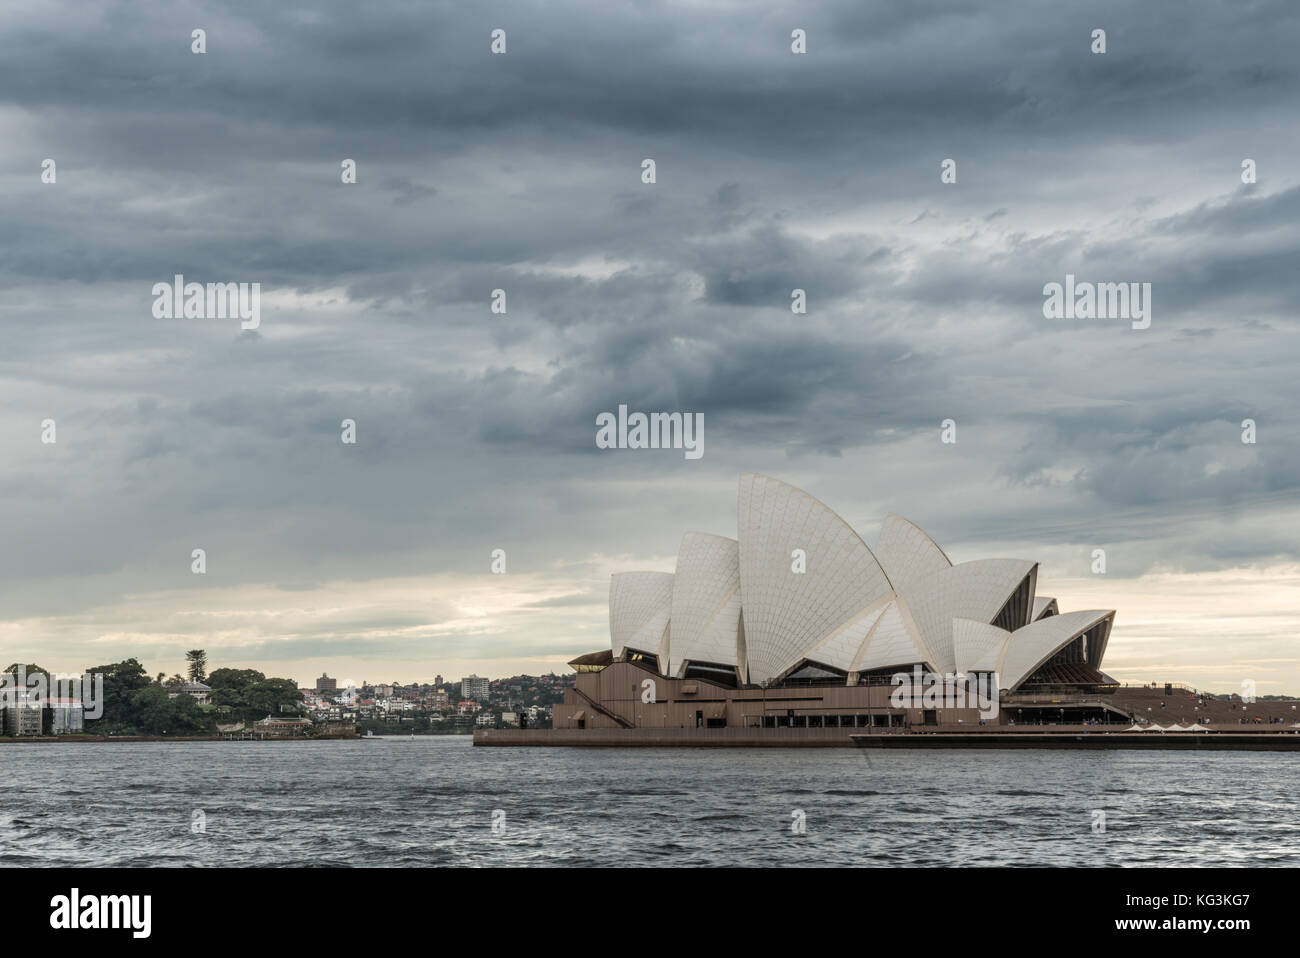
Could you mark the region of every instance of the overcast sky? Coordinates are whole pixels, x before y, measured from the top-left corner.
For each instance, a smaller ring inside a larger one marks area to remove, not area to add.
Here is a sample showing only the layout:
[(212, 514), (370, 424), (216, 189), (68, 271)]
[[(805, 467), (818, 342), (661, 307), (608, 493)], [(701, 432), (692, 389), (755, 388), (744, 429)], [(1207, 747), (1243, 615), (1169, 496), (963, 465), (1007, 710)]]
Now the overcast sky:
[[(671, 568), (684, 530), (736, 535), (736, 476), (747, 470), (785, 479), (823, 500), (872, 542), (884, 513), (896, 511), (926, 528), (956, 562), (998, 555), (1039, 560), (1039, 590), (1068, 609), (1117, 608), (1105, 670), (1121, 679), (1300, 694), (1300, 413), (1297, 397), (1300, 226), (1299, 9), (1290, 2), (1151, 2), (1027, 3), (974, 13), (966, 2), (682, 3), (66, 3), (11, 0), (0, 7), (0, 318), (0, 656), (70, 671), (135, 655), (152, 672), (181, 670), (186, 648), (207, 648), (211, 666), (253, 667), (305, 683), (322, 671), (359, 682), (560, 671), (571, 656), (608, 646), (607, 591), (611, 571)], [(618, 408), (704, 413), (704, 455), (595, 448), (595, 416)], [(152, 286), (179, 274), (197, 282), (261, 282), (261, 321), (154, 318)], [(1044, 283), (1151, 282), (1152, 322), (1044, 319)], [(492, 549), (506, 550), (507, 575), (489, 573)], [(808, 314), (790, 312), (794, 287), (807, 290)], [(807, 30), (807, 54), (791, 54), (792, 29)], [(507, 290), (508, 313), (489, 311), (494, 288)], [(492, 29), (506, 30), (506, 55), (489, 51)], [(340, 442), (342, 419), (357, 421), (356, 445)], [(939, 182), (944, 159), (957, 161), (957, 183)], [(1093, 28), (1106, 29), (1106, 54), (1091, 53)], [(957, 421), (957, 444), (939, 442), (946, 418)], [(341, 183), (342, 160), (357, 161), (357, 183)], [(206, 550), (207, 574), (191, 573), (193, 549)], [(206, 29), (207, 53), (191, 53), (193, 29)], [(641, 182), (642, 159), (656, 160), (657, 183)], [(1096, 548), (1107, 550), (1107, 574), (1090, 572)], [(1258, 422), (1256, 444), (1241, 442), (1244, 418)], [(42, 420), (56, 420), (57, 442), (42, 443)], [(42, 183), (43, 159), (56, 160), (57, 182)], [(1257, 183), (1241, 182), (1245, 158), (1256, 161)]]

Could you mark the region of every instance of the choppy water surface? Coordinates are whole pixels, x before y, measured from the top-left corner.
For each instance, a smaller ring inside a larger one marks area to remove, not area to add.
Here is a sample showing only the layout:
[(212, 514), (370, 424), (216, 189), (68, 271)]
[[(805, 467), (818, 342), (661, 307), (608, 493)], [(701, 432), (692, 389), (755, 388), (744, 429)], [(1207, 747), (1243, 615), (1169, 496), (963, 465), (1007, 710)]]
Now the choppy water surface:
[[(688, 749), (479, 749), (459, 737), (365, 742), (253, 743), (8, 744), (0, 746), (0, 865), (619, 865), (1217, 865), (1300, 865), (1300, 756), (1284, 753), (998, 752)], [(1095, 831), (1097, 809), (1106, 812), (1104, 833)], [(802, 811), (807, 833), (791, 831)], [(200, 809), (206, 831), (191, 830)]]

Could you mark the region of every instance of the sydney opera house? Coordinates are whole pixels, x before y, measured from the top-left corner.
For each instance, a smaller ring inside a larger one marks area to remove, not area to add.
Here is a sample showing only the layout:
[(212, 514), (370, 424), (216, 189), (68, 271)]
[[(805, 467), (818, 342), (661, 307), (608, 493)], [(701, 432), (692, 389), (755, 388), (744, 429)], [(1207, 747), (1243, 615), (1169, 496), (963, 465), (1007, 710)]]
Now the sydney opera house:
[[(1105, 706), (1078, 709), (1070, 718), (1056, 702), (1105, 699), (1117, 684), (1101, 671), (1114, 616), (1114, 610), (1060, 611), (1054, 598), (1039, 594), (1036, 561), (993, 557), (955, 564), (925, 532), (900, 516), (886, 516), (874, 549), (829, 507), (799, 489), (763, 475), (745, 474), (740, 477), (737, 538), (689, 531), (682, 538), (674, 572), (626, 572), (613, 575), (609, 594), (610, 648), (575, 658), (576, 686), (554, 710), (555, 728), (885, 728), (933, 725), (1031, 723), (1047, 709), (1066, 720), (1107, 719)], [(941, 676), (950, 690), (966, 683), (994, 688), (992, 711), (960, 697), (897, 698), (899, 674)]]

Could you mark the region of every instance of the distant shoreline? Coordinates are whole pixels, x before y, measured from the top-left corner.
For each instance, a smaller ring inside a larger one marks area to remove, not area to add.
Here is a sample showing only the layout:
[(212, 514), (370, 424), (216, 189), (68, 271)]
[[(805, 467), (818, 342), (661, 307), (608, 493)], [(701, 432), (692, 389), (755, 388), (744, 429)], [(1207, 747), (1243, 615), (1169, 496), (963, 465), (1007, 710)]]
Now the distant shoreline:
[[(228, 743), (253, 742), (293, 742), (360, 741), (366, 740), (366, 736), (278, 736), (233, 738), (217, 735), (189, 736), (154, 735), (61, 735), (57, 736), (34, 736), (0, 737), (0, 744), (57, 744), (135, 742), (224, 742)], [(423, 739), (461, 737), (469, 737), (470, 733), (458, 733), (416, 734), (415, 738)], [(371, 740), (389, 739), (398, 740), (408, 740), (413, 736), (400, 735), (372, 736)]]
[(324, 738), (299, 736), (295, 737), (281, 736), (277, 737), (234, 739), (216, 735), (194, 736), (145, 735), (97, 736), (61, 735), (57, 736), (24, 736), (0, 738), (1, 744), (54, 744), (65, 743), (70, 744), (130, 742), (182, 742), (297, 741), (343, 741), (358, 740), (361, 736)]

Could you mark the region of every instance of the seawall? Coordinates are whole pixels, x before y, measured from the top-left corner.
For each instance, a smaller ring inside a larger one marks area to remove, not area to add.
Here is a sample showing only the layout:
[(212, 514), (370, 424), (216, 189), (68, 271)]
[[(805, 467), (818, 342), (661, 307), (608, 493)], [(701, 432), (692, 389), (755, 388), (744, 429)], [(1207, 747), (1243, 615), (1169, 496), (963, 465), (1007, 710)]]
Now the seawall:
[(630, 729), (516, 729), (478, 730), (474, 731), (474, 746), (590, 747), (854, 747), (850, 728), (836, 729), (773, 729), (757, 730), (737, 728), (705, 729), (685, 728), (634, 728)]
[(1261, 750), (1300, 751), (1300, 734), (1289, 732), (1184, 732), (1178, 733), (1136, 732), (932, 732), (857, 734), (851, 729), (751, 729), (636, 728), (614, 729), (475, 730), (475, 746), (524, 747), (813, 747), (1019, 749), (1030, 748), (1069, 749)]

